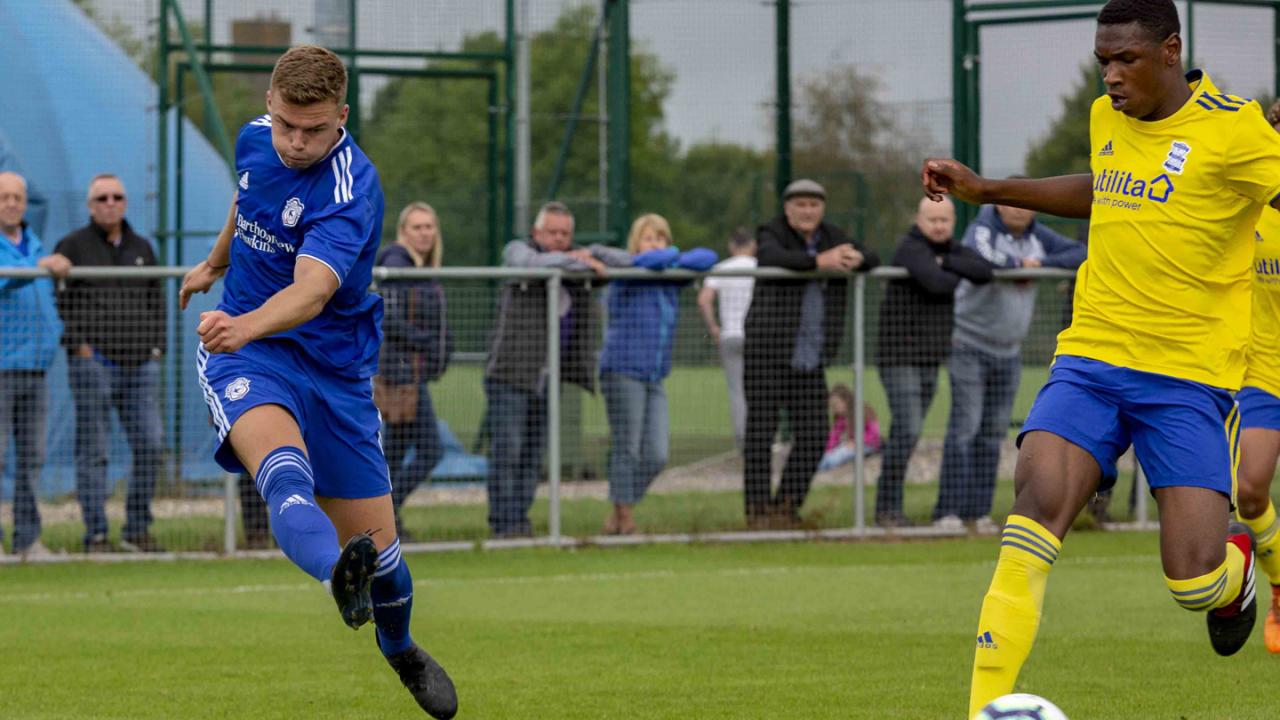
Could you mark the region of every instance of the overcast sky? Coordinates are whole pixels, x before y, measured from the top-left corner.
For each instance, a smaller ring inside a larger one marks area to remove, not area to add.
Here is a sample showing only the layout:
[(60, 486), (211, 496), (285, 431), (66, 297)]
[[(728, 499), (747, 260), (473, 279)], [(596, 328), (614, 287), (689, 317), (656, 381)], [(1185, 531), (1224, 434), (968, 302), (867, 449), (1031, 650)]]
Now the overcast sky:
[[(633, 44), (656, 54), (675, 75), (674, 91), (666, 108), (667, 128), (685, 144), (715, 140), (765, 147), (771, 144), (774, 80), (774, 8), (767, 0), (631, 0)], [(836, 66), (852, 64), (882, 81), (881, 99), (895, 105), (902, 121), (927, 130), (941, 152), (950, 147), (950, 0), (792, 0), (792, 70), (796, 83)], [(1029, 145), (1046, 132), (1081, 64), (1091, 61), (1093, 21), (1081, 21), (989, 27), (982, 32), (982, 61), (984, 170), (992, 175), (1019, 172)], [(369, 47), (455, 49), (467, 33), (503, 27), (503, 0), (364, 0), (358, 23), (359, 44)], [(1268, 90), (1274, 78), (1271, 11), (1200, 5), (1195, 7), (1194, 50), (1223, 89), (1246, 97)], [(332, 3), (344, 7), (347, 0), (215, 0), (215, 38), (228, 41), (230, 19), (275, 14), (295, 22), (294, 42), (312, 40), (317, 7)], [(157, 0), (96, 0), (102, 10), (136, 23), (153, 14)], [(534, 30), (552, 23), (566, 0), (528, 0)], [(199, 16), (205, 0), (182, 0), (191, 19)], [(1186, 23), (1185, 1), (1179, 5)]]

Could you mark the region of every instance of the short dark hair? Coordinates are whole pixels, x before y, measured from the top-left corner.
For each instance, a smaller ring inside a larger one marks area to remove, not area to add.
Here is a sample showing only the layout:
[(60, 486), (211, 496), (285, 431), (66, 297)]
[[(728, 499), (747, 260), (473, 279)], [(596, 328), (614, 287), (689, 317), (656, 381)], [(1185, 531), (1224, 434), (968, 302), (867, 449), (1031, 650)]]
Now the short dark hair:
[(1172, 0), (1110, 0), (1099, 12), (1097, 19), (1098, 25), (1120, 25), (1136, 23), (1143, 29), (1154, 42), (1162, 42), (1171, 35), (1180, 33), (1180, 22), (1176, 6)]
[(309, 105), (324, 101), (333, 101), (341, 107), (345, 101), (347, 92), (347, 71), (340, 58), (332, 52), (322, 47), (311, 45), (301, 45), (289, 49), (277, 60), (271, 76), (270, 87), (287, 102), (293, 105)]
[(731, 249), (737, 250), (741, 250), (755, 243), (756, 239), (747, 226), (738, 226), (731, 234), (729, 238), (728, 244)]

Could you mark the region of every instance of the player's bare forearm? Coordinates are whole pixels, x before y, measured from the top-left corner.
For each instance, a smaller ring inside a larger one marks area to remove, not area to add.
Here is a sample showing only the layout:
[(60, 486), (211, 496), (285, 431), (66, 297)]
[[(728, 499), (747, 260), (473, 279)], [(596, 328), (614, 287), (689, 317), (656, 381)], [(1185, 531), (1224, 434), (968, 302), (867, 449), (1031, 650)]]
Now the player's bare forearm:
[(231, 241), (234, 236), (235, 220), (238, 194), (233, 198), (226, 221), (207, 259), (199, 263), (184, 277), (179, 294), (180, 308), (185, 310), (192, 294), (207, 292), (226, 272), (229, 267)]
[(1014, 206), (1062, 217), (1085, 219), (1091, 216), (1093, 177), (1088, 173), (1037, 179), (985, 179), (983, 202)]
[(316, 317), (339, 287), (337, 278), (326, 265), (304, 256), (299, 258), (295, 267), (294, 282), (271, 297), (257, 309), (239, 317), (246, 325), (250, 341), (277, 334), (301, 325)]

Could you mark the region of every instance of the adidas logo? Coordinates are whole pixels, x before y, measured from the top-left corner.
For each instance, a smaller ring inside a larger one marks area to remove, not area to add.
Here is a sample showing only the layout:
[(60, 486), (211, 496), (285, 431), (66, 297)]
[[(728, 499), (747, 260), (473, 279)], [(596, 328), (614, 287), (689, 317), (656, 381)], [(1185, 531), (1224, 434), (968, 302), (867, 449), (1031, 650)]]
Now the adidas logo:
[(281, 514), (290, 507), (300, 505), (311, 505), (313, 504), (300, 495), (294, 494), (287, 498), (281, 505), (278, 514)]
[(985, 631), (977, 636), (977, 647), (980, 649), (985, 649), (996, 650), (999, 646), (996, 644), (992, 635), (989, 631)]
[(1110, 156), (1114, 155), (1113, 143), (1109, 140), (1103, 147), (1099, 152), (1099, 157)]
[(247, 190), (249, 186), (249, 172), (247, 171), (240, 176), (238, 185), (241, 190)]

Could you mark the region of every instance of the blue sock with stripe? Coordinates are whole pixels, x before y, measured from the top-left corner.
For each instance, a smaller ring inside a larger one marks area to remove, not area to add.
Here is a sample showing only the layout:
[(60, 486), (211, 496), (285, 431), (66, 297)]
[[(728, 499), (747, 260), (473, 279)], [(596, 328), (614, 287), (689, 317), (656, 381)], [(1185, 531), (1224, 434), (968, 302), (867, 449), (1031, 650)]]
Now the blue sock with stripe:
[(384, 656), (389, 656), (405, 651), (414, 645), (409, 630), (413, 598), (413, 581), (406, 563), (401, 558), (399, 538), (379, 554), (379, 564), (372, 583), (371, 594), (374, 606), (374, 620), (376, 627), (376, 640)]
[(271, 530), (280, 548), (291, 561), (305, 572), (321, 582), (328, 582), (341, 551), (334, 526), (329, 518), (317, 505), (314, 494), (314, 482), (310, 464), (302, 450), (294, 447), (284, 446), (273, 451), (261, 462), (256, 479), (257, 488), (267, 504)]

